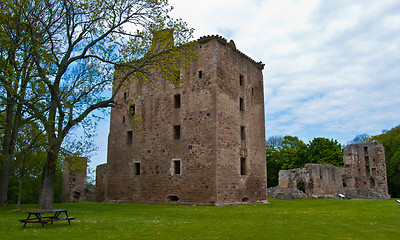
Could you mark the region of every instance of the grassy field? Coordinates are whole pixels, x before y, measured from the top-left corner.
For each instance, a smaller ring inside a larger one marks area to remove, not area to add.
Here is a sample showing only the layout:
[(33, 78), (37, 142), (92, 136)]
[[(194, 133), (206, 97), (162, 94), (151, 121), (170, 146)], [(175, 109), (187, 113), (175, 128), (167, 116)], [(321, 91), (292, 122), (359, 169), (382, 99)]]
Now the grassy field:
[(66, 220), (46, 225), (46, 229), (42, 230), (40, 224), (28, 224), (26, 228), (22, 228), (23, 223), (16, 221), (27, 217), (26, 211), (35, 208), (35, 205), (23, 205), (22, 210), (15, 210), (15, 205), (0, 208), (0, 239), (147, 239), (381, 239), (400, 239), (400, 205), (393, 200), (363, 200), (359, 199), (345, 200), (319, 199), (285, 200), (269, 199), (270, 204), (258, 205), (245, 205), (234, 207), (198, 207), (167, 205), (124, 204), (114, 204), (85, 202), (70, 204), (55, 204), (54, 208), (65, 208), (70, 210), (70, 216), (76, 216), (70, 227)]

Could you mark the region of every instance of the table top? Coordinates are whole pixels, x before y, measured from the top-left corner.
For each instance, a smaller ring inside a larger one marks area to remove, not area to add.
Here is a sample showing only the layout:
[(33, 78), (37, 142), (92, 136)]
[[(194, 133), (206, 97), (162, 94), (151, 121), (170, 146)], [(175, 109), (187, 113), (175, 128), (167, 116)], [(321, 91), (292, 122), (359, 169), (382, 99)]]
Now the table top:
[(66, 212), (69, 210), (65, 209), (55, 209), (51, 210), (46, 210), (30, 211), (26, 213), (35, 214), (49, 213), (62, 212)]

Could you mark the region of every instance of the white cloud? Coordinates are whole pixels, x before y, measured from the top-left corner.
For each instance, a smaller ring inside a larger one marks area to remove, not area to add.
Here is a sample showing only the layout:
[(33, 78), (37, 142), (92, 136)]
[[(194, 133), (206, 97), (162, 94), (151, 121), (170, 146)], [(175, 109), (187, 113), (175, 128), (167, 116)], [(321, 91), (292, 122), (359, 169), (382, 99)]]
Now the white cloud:
[(378, 134), (384, 129), (389, 129), (399, 124), (400, 110), (400, 2), (396, 0), (377, 1), (373, 0), (338, 1), (298, 0), (287, 1), (265, 0), (204, 0), (200, 1), (170, 0), (169, 3), (174, 7), (173, 16), (185, 20), (190, 26), (195, 28), (195, 38), (205, 35), (218, 34), (235, 41), (237, 48), (255, 60), (266, 64), (264, 72), (264, 84), (267, 136), (276, 135), (295, 135), (307, 141), (315, 137), (335, 138), (344, 144), (360, 133)]

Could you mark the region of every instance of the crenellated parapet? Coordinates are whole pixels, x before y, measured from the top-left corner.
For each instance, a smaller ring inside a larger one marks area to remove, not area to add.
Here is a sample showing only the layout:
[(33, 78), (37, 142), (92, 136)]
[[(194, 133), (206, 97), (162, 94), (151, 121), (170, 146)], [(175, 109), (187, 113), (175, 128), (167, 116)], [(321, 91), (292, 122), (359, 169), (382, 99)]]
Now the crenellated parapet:
[(228, 42), (224, 37), (217, 35), (209, 35), (201, 37), (198, 40), (199, 43), (204, 43), (214, 39), (218, 40), (222, 45), (227, 46), (231, 49), (239, 54), (239, 55), (253, 63), (257, 68), (257, 69), (262, 70), (264, 69), (265, 64), (260, 61), (261, 62), (257, 62), (236, 48), (236, 46), (233, 40), (231, 40)]

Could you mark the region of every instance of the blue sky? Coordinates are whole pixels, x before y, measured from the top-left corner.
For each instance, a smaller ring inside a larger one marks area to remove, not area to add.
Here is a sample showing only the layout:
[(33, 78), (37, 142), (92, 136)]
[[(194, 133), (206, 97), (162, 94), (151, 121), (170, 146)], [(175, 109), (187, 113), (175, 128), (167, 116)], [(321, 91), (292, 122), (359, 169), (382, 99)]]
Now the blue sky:
[[(181, 18), (195, 29), (194, 35), (195, 39), (205, 35), (221, 35), (228, 40), (233, 39), (237, 48), (255, 60), (265, 62), (264, 82), (266, 125), (266, 136), (287, 135), (297, 136), (307, 143), (315, 137), (323, 137), (336, 139), (344, 145), (358, 134), (366, 133), (372, 135), (380, 134), (383, 129), (389, 129), (400, 124), (400, 1), (396, 0), (323, 1), (309, 0), (278, 1), (274, 0), (169, 0), (174, 9), (171, 16)], [(96, 143), (99, 149), (92, 159), (91, 168), (106, 162), (107, 140), (109, 129), (109, 118), (99, 122)]]

